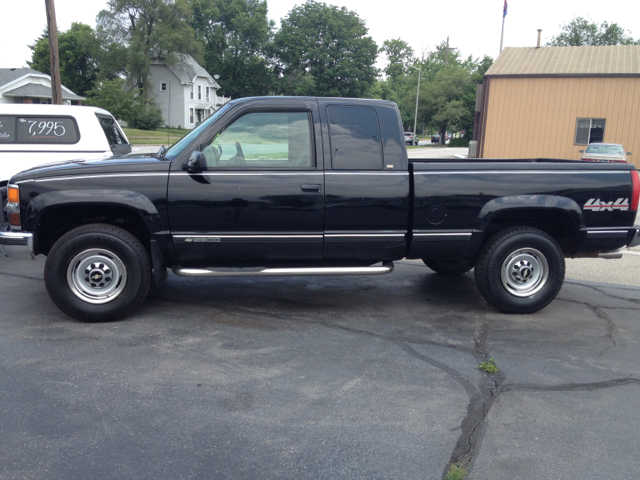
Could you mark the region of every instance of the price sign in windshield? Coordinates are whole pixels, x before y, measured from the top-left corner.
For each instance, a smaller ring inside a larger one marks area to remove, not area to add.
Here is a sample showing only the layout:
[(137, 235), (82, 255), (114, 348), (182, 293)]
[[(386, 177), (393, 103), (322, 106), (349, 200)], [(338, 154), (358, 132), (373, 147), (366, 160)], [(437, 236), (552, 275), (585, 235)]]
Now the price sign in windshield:
[(57, 117), (19, 117), (17, 120), (17, 143), (68, 144), (76, 143), (78, 140), (78, 134), (75, 123), (71, 118)]

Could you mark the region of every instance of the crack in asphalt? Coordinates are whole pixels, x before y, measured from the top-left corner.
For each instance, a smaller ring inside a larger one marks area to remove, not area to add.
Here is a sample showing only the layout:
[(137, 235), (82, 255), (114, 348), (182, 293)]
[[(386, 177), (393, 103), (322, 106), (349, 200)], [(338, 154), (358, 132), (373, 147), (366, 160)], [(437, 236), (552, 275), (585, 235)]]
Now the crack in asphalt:
[[(411, 345), (428, 345), (455, 350), (471, 356), (479, 363), (492, 357), (487, 345), (490, 329), (488, 321), (483, 321), (478, 330), (474, 333), (473, 348), (449, 342), (436, 341), (428, 338), (417, 338), (407, 335), (384, 334), (347, 326), (331, 321), (313, 319), (303, 315), (293, 314), (284, 314), (291, 320), (295, 319), (357, 335), (363, 335), (391, 342), (400, 347), (405, 353), (442, 371), (463, 387), (469, 399), (466, 413), (460, 424), (460, 434), (441, 477), (445, 478), (451, 465), (462, 461), (470, 474), (479, 455), (488, 424), (488, 414), (496, 401), (502, 393), (526, 391), (534, 392), (589, 391), (631, 385), (640, 385), (640, 379), (632, 377), (618, 378), (606, 381), (583, 383), (571, 383), (552, 385), (506, 383), (507, 376), (502, 366), (497, 374), (483, 374), (477, 385), (470, 381), (465, 375), (454, 368), (414, 349)], [(611, 345), (601, 351), (600, 357), (611, 348), (624, 345), (619, 342), (619, 331), (617, 325), (604, 310), (638, 310), (633, 307), (612, 307), (598, 306), (583, 302), (558, 298), (557, 300), (584, 306), (597, 318), (603, 322)], [(236, 315), (240, 311), (256, 315), (266, 315), (283, 320), (283, 313), (234, 305)], [(640, 300), (616, 296), (596, 287), (576, 282), (568, 282), (592, 289), (609, 297), (640, 304)]]
[(0, 272), (0, 276), (7, 276), (11, 277), (27, 279), (31, 280), (44, 281), (43, 277), (35, 277), (27, 275), (7, 272)]
[[(601, 288), (591, 285), (582, 282), (576, 281), (565, 280), (565, 283), (568, 283), (592, 289), (608, 297), (629, 302), (633, 303), (640, 304), (640, 299), (637, 299), (622, 297), (612, 294)], [(606, 288), (614, 289), (632, 291), (638, 291), (638, 288), (632, 289), (613, 286)]]
[[(611, 345), (601, 351), (599, 356), (602, 357), (606, 351), (619, 345), (619, 344), (615, 337), (619, 337), (619, 331), (617, 326), (610, 316), (603, 311), (602, 308), (609, 308), (607, 307), (596, 306), (588, 303), (574, 300), (562, 299), (557, 299), (560, 301), (584, 306), (590, 310), (597, 318), (603, 320), (608, 335), (606, 335), (611, 343)], [(622, 344), (620, 342), (620, 346), (627, 346)]]

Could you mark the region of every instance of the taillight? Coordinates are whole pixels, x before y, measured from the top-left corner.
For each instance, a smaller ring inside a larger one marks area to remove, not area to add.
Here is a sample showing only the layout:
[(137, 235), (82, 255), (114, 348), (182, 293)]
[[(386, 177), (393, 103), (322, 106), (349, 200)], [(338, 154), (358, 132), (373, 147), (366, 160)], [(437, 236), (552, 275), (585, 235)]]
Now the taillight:
[(632, 211), (637, 211), (638, 209), (640, 197), (640, 173), (636, 170), (630, 172), (632, 181), (632, 198), (630, 207)]
[(580, 160), (584, 161), (593, 162), (597, 162), (597, 160), (595, 159), (587, 158), (583, 158)]

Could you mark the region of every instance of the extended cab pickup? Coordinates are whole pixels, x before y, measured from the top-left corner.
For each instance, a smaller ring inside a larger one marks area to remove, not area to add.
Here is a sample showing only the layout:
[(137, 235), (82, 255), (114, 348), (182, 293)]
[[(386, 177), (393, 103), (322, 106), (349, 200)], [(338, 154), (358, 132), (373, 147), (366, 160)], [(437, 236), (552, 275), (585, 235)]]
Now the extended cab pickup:
[(114, 157), (103, 160), (73, 161), (26, 170), (10, 179), (6, 209), (7, 228), (0, 235), (0, 247), (6, 255), (32, 259), (37, 254), (47, 255), (44, 274), (47, 290), (57, 306), (75, 318), (91, 321), (110, 320), (127, 314), (144, 300), (151, 282), (164, 282), (169, 267), (178, 275), (215, 277), (232, 276), (374, 274), (391, 272), (394, 259), (421, 259), (437, 273), (455, 275), (474, 269), (477, 286), (487, 301), (503, 311), (525, 313), (542, 309), (555, 298), (564, 280), (565, 257), (616, 255), (619, 248), (640, 243), (638, 227), (634, 227), (640, 191), (640, 181), (634, 165), (550, 160), (408, 160), (399, 113), (394, 102), (332, 98), (270, 97), (241, 99), (229, 103), (170, 148), (149, 157)]

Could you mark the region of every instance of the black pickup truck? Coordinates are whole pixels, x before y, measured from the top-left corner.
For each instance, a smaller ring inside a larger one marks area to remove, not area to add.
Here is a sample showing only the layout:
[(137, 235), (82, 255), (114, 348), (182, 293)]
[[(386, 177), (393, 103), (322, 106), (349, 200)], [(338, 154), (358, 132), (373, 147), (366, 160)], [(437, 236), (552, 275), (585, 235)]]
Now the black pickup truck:
[(525, 313), (542, 309), (555, 298), (564, 280), (565, 257), (620, 256), (617, 249), (640, 243), (639, 227), (634, 227), (640, 191), (640, 179), (632, 164), (600, 164), (544, 159), (520, 160), (408, 160), (399, 113), (394, 102), (330, 98), (272, 97), (242, 99), (230, 102), (170, 148), (149, 157), (131, 156), (89, 161), (73, 161), (26, 170), (10, 179), (5, 217), (8, 224), (0, 235), (0, 249), (8, 256), (31, 258), (39, 254), (47, 255), (44, 274), (48, 292), (57, 306), (72, 317), (89, 321), (111, 320), (127, 314), (144, 300), (151, 282), (162, 283), (170, 267), (176, 275), (206, 277), (242, 276), (376, 274), (392, 272), (394, 259), (422, 259), (433, 271), (450, 276), (474, 269), (477, 286), (488, 302), (503, 311)]

